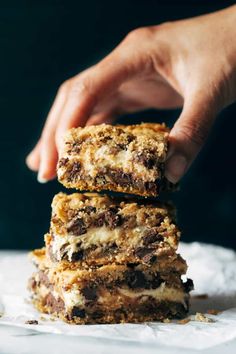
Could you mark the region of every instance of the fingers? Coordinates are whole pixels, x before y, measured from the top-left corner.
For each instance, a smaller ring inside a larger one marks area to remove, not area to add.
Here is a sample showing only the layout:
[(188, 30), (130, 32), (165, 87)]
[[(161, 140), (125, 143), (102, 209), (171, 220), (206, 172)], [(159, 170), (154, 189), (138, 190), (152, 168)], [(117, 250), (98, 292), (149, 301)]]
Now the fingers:
[(58, 118), (63, 108), (66, 98), (67, 92), (65, 87), (62, 87), (58, 92), (56, 98), (50, 111), (47, 119), (41, 136), (39, 141), (33, 151), (28, 155), (27, 160), (28, 167), (38, 172), (38, 181), (41, 183), (47, 182), (49, 180), (55, 177), (55, 173), (58, 154), (55, 142), (55, 135), (57, 124)]
[(42, 133), (41, 142), (40, 161), (40, 165), (38, 173), (38, 180), (40, 183), (44, 183), (54, 178), (56, 174), (56, 167), (58, 156), (58, 154), (55, 139), (56, 129), (57, 131), (58, 120), (65, 104), (67, 96), (67, 87), (62, 86), (59, 90), (50, 112), (49, 113), (45, 126)]
[[(56, 142), (58, 150), (60, 149), (62, 138), (66, 130), (79, 125), (83, 126), (92, 114), (94, 109), (99, 102), (109, 98), (118, 88), (121, 84), (134, 76), (146, 73), (153, 68), (151, 54), (140, 46), (140, 41), (148, 45), (150, 38), (150, 30), (147, 28), (142, 28), (131, 32), (123, 42), (112, 52), (99, 63), (70, 81), (71, 85), (68, 91), (67, 99), (60, 117), (56, 133)], [(104, 111), (107, 111), (106, 106)]]
[[(40, 147), (33, 150), (28, 159), (30, 161), (29, 166), (39, 169), (38, 176), (38, 181), (43, 182), (52, 179), (55, 175), (57, 161), (63, 135), (67, 129), (78, 126), (83, 126), (93, 114), (94, 109), (99, 101), (105, 99), (109, 98), (122, 83), (131, 78), (137, 75), (143, 75), (153, 69), (152, 56), (149, 51), (140, 46), (140, 42), (148, 44), (152, 32), (147, 29), (139, 29), (134, 31), (110, 54), (99, 63), (76, 77), (67, 81), (60, 89), (46, 122), (41, 138)], [(97, 124), (109, 118), (101, 115), (101, 117), (93, 118), (93, 122)]]
[(26, 162), (27, 166), (32, 170), (36, 172), (37, 171), (38, 171), (40, 163), (40, 156), (41, 144), (41, 140), (39, 140), (34, 148), (28, 156), (27, 155)]
[(123, 61), (120, 59), (124, 56), (120, 54), (120, 50), (117, 49), (98, 64), (85, 73), (86, 74), (74, 79), (68, 92), (68, 96), (59, 120), (56, 133), (56, 144), (59, 151), (65, 131), (73, 127), (84, 125), (92, 114), (95, 107), (98, 103), (106, 97), (112, 96), (113, 92), (120, 86), (120, 84), (136, 73), (134, 62), (131, 66), (131, 58), (127, 55), (127, 61)]
[(201, 94), (199, 96), (196, 94), (186, 100), (182, 113), (171, 131), (169, 136), (170, 148), (166, 165), (166, 170), (165, 174), (168, 180), (174, 183), (178, 182), (180, 178), (184, 175), (202, 147), (207, 137), (216, 116), (217, 112), (215, 105), (211, 102), (212, 101)]
[(94, 115), (90, 118), (88, 120), (86, 124), (87, 126), (92, 125), (96, 125), (104, 123), (109, 124), (110, 124), (114, 121), (115, 117), (113, 113), (111, 112), (106, 112), (102, 113), (99, 113)]

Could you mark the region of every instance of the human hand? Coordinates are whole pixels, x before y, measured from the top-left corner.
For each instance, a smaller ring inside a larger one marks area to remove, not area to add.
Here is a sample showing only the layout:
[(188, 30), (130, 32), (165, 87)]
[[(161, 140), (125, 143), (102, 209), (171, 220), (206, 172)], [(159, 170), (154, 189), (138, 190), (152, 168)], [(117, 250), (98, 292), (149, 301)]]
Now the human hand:
[(133, 30), (110, 54), (97, 64), (62, 84), (47, 118), (41, 137), (34, 149), (27, 158), (27, 165), (33, 170), (38, 172), (38, 178), (40, 182), (44, 182), (55, 177), (56, 165), (62, 137), (65, 131), (72, 127), (104, 123), (110, 123), (119, 115), (149, 108), (168, 108), (183, 107), (182, 112), (171, 131), (169, 136), (170, 146), (166, 168), (166, 177), (173, 183), (177, 182), (187, 170), (203, 145), (206, 139), (218, 112), (226, 106), (236, 100), (236, 5), (224, 10), (199, 17)]

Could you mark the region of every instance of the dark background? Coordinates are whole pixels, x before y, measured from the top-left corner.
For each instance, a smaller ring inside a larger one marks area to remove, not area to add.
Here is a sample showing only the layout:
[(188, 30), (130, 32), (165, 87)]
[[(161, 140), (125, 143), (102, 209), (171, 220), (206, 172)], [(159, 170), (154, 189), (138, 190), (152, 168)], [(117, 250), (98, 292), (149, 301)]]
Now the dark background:
[[(43, 245), (43, 235), (49, 227), (50, 205), (53, 195), (63, 188), (55, 181), (42, 185), (37, 183), (35, 174), (28, 170), (24, 162), (26, 156), (38, 138), (46, 116), (58, 87), (62, 82), (97, 61), (116, 46), (123, 37), (132, 29), (140, 26), (157, 24), (162, 22), (201, 14), (225, 7), (235, 2), (231, 1), (157, 1), (55, 1), (12, 1), (0, 1), (0, 104), (1, 114), (0, 139), (0, 248), (31, 248)], [(232, 105), (223, 112), (218, 119), (206, 145), (189, 172), (182, 181), (181, 191), (172, 196), (178, 207), (179, 222), (183, 231), (183, 240), (190, 241), (195, 240), (214, 243), (236, 248), (236, 188), (235, 151), (236, 106)], [(126, 122), (145, 120), (165, 121), (171, 125), (178, 116), (178, 111), (147, 112), (124, 118)]]

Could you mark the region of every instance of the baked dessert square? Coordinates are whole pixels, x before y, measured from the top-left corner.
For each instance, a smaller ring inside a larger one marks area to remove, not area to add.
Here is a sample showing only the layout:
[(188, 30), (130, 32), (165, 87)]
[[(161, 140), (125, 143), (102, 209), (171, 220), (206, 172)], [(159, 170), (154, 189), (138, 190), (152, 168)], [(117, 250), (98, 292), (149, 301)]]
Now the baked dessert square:
[(180, 235), (180, 232), (174, 221), (174, 210), (172, 207), (156, 202), (151, 203), (145, 199), (137, 200), (129, 198), (118, 199), (110, 196), (93, 193), (74, 193), (69, 195), (62, 193), (58, 193), (54, 198), (52, 204), (52, 212), (50, 232), (45, 235), (45, 239), (47, 252), (52, 261), (58, 261), (67, 260), (71, 262), (76, 262), (85, 263), (89, 265), (104, 265), (110, 263), (115, 263), (119, 264), (128, 263), (134, 263), (153, 264), (156, 260), (160, 261), (167, 255), (173, 255), (176, 251)]
[(101, 323), (139, 322), (163, 320), (167, 318), (182, 318), (187, 314), (189, 303), (189, 292), (192, 288), (192, 283), (189, 279), (185, 283), (181, 280), (181, 276), (186, 270), (186, 265), (180, 256), (175, 259), (170, 259), (164, 270), (156, 263), (150, 267), (142, 264), (123, 265), (111, 264), (93, 268), (85, 267), (80, 267), (74, 263), (63, 261), (59, 263), (52, 263), (45, 255), (45, 250), (35, 250), (31, 255), (37, 269), (29, 283), (33, 303), (39, 311), (56, 315), (66, 322), (78, 324)]
[(104, 124), (93, 126), (89, 126), (82, 128), (74, 128), (68, 131), (65, 137), (63, 147), (59, 155), (59, 159), (57, 171), (59, 181), (67, 188), (74, 188), (81, 191), (96, 191), (107, 190), (145, 196), (157, 196), (162, 189), (172, 189), (174, 186), (164, 178), (165, 163), (167, 155), (169, 129), (164, 124), (148, 123), (134, 125), (119, 125), (115, 126)]

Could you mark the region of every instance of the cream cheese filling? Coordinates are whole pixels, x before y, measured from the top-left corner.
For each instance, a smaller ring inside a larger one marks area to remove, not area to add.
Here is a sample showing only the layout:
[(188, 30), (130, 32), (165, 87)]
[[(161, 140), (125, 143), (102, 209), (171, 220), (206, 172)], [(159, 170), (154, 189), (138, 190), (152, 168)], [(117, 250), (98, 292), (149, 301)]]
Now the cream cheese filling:
[[(78, 251), (78, 249), (89, 249), (92, 245), (101, 246), (107, 245), (115, 243), (119, 247), (123, 242), (124, 233), (124, 229), (120, 228), (119, 227), (113, 230), (108, 229), (107, 227), (103, 226), (104, 227), (93, 228), (89, 229), (87, 233), (83, 235), (77, 236), (71, 235), (59, 236), (54, 233), (54, 238), (51, 244), (53, 253), (59, 261), (61, 258), (61, 249), (63, 246), (63, 251), (66, 252), (70, 261), (72, 260), (72, 256), (74, 252)], [(129, 231), (129, 247), (134, 247), (139, 244), (144, 232), (145, 228), (143, 227), (137, 227)]]
[(75, 306), (83, 307), (85, 303), (85, 299), (84, 297), (78, 289), (75, 289), (71, 291), (63, 291), (63, 293), (62, 293), (65, 306), (68, 308), (71, 308)]
[[(118, 227), (113, 230), (111, 230), (105, 226), (101, 226), (103, 227), (92, 228), (88, 230), (86, 234), (78, 236), (71, 235), (69, 234), (61, 236), (54, 233), (54, 238), (51, 244), (53, 253), (59, 261), (62, 259), (62, 253), (67, 253), (69, 261), (72, 261), (72, 255), (80, 249), (87, 249), (94, 245), (100, 247), (108, 246), (115, 243), (119, 247), (125, 244), (124, 238), (129, 237), (128, 248), (134, 248), (139, 245), (147, 227), (141, 227), (139, 226), (130, 230), (126, 235), (124, 234), (125, 230), (121, 227)], [(171, 237), (165, 238), (164, 237), (164, 241), (168, 243), (170, 247), (175, 247)], [(166, 246), (159, 245), (160, 250), (166, 247)], [(63, 246), (63, 252), (60, 251)], [(158, 254), (158, 247), (157, 252)]]
[[(118, 154), (114, 155), (110, 152), (108, 147), (104, 146), (97, 150), (95, 155), (93, 151), (87, 150), (80, 156), (82, 156), (79, 160), (75, 157), (67, 154), (64, 156), (69, 159), (71, 163), (79, 161), (82, 165), (86, 175), (88, 175), (93, 178), (97, 177), (98, 172), (104, 169), (105, 165), (106, 166), (112, 169), (122, 169), (126, 173), (137, 174), (139, 178), (153, 182), (159, 177), (159, 171), (155, 169), (148, 169), (143, 165), (132, 160), (133, 154), (129, 150), (125, 151), (120, 151)], [(63, 177), (64, 172), (63, 168), (58, 168), (58, 176)]]
[(121, 238), (121, 229), (117, 228), (113, 230), (109, 230), (108, 228), (104, 227), (97, 228), (93, 228), (89, 230), (86, 234), (78, 236), (68, 235), (63, 236), (54, 235), (54, 239), (52, 243), (52, 251), (56, 256), (58, 260), (61, 260), (61, 247), (66, 252), (70, 261), (72, 260), (72, 256), (74, 252), (78, 251), (78, 249), (87, 249), (93, 245), (100, 246), (104, 246), (104, 244), (115, 243), (119, 245)]
[[(131, 290), (129, 289), (121, 287), (114, 289), (118, 291), (112, 292), (105, 288), (100, 288), (98, 291), (98, 297), (96, 302), (105, 306), (113, 308), (113, 307), (120, 306), (119, 303), (126, 300), (123, 298), (127, 298), (131, 301), (138, 299), (139, 301), (143, 298), (148, 296), (156, 300), (161, 301), (167, 301), (179, 303), (183, 304), (186, 309), (187, 305), (186, 301), (187, 297), (185, 293), (177, 288), (167, 287), (165, 283), (163, 283), (156, 289)], [(50, 289), (43, 284), (41, 284), (37, 291), (36, 296), (45, 297), (50, 293), (57, 299), (60, 297), (64, 302), (66, 309), (70, 309), (76, 306), (84, 308), (86, 299), (78, 288), (73, 288), (67, 291), (62, 289), (59, 295), (58, 291)]]
[[(135, 291), (123, 288), (117, 288), (117, 292), (113, 293), (106, 289), (107, 288), (102, 288), (100, 292), (101, 293), (96, 301), (104, 306), (109, 306), (113, 307), (116, 306), (118, 297), (121, 299), (125, 297), (131, 300), (140, 299), (147, 296), (151, 297), (156, 300), (161, 301), (168, 301), (180, 303), (187, 307), (186, 300), (186, 295), (183, 291), (170, 287), (166, 287), (165, 283), (162, 283), (160, 287), (156, 289), (146, 289), (138, 291)], [(85, 298), (78, 289), (74, 289), (69, 291), (63, 291), (62, 295), (66, 308), (70, 309), (75, 306), (85, 306)]]
[(162, 283), (159, 288), (155, 289), (147, 289), (140, 291), (135, 291), (137, 292), (131, 291), (133, 290), (118, 288), (119, 292), (123, 295), (130, 298), (137, 298), (141, 296), (151, 296), (151, 297), (161, 301), (171, 301), (181, 303), (185, 306), (185, 301), (186, 295), (183, 291), (173, 288), (166, 287), (165, 283)]

